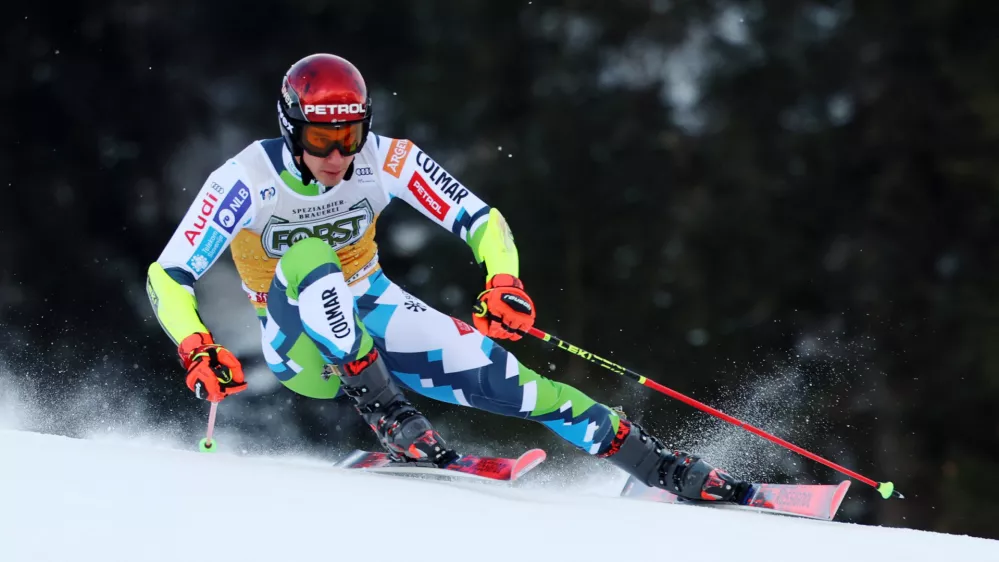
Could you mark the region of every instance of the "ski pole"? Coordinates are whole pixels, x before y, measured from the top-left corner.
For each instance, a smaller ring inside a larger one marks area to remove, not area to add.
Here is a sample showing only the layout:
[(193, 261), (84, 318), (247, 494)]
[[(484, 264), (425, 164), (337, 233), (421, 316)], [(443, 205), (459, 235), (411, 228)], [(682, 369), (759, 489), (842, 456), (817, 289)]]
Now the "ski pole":
[(876, 489), (885, 500), (892, 497), (905, 498), (902, 494), (895, 490), (892, 482), (877, 482), (860, 474), (808, 451), (774, 435), (762, 430), (649, 379), (631, 370), (578, 347), (552, 335), (532, 327), (526, 333), (593, 363), (601, 366), (615, 373), (632, 379), (645, 386), (671, 397), (741, 428), (811, 459)]
[(211, 402), (208, 424), (207, 428), (206, 437), (201, 439), (199, 443), (199, 452), (216, 452), (215, 444), (212, 438), (215, 422), (218, 402)]

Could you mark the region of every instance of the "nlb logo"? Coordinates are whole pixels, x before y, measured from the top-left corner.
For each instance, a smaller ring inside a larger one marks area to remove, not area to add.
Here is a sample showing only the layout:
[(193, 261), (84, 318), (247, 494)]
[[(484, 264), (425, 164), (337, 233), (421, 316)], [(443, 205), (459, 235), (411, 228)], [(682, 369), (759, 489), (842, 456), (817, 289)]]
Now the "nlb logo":
[(215, 223), (219, 225), (227, 234), (232, 234), (237, 224), (249, 208), (250, 204), (250, 189), (239, 179), (222, 202), (221, 207), (215, 217)]

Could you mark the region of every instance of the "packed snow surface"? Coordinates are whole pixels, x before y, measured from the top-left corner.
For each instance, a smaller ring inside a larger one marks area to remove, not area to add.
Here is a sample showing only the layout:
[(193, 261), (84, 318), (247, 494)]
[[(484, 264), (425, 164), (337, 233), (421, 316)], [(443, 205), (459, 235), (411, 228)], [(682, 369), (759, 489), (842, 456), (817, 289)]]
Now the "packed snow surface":
[(836, 561), (999, 560), (999, 541), (963, 536), (645, 502), (614, 497), (604, 490), (560, 490), (549, 485), (531, 488), (529, 474), (521, 486), (447, 482), (345, 471), (314, 460), (251, 457), (225, 453), (205, 454), (125, 441), (76, 439), (28, 432), (0, 430), (0, 558), (3, 562), (40, 561), (312, 561), (406, 561), (410, 560), (539, 561), (663, 561), (673, 559), (702, 561)]

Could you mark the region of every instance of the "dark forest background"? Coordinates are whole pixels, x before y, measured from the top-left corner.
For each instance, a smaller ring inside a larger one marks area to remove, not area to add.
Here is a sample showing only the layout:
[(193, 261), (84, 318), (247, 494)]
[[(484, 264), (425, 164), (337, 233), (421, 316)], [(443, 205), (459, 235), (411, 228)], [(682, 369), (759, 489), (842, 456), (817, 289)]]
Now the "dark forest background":
[[(999, 471), (999, 255), (999, 33), (999, 3), (985, 0), (722, 0), (526, 1), (192, 2), (83, 0), (70, 4), (26, 3), (4, 9), (0, 200), (0, 422), (24, 428), (76, 436), (127, 434), (193, 446), (203, 430), (207, 406), (188, 393), (172, 345), (153, 318), (143, 290), (146, 267), (158, 255), (206, 174), (254, 139), (279, 136), (274, 104), (284, 70), (303, 55), (321, 51), (343, 55), (360, 67), (374, 95), (376, 131), (414, 140), (484, 199), (504, 212), (518, 240), (524, 281), (540, 312), (537, 326), (879, 480), (893, 480), (908, 498), (886, 502), (858, 482), (842, 512), (847, 521), (999, 537), (999, 492), (991, 480)], [(246, 453), (304, 453), (332, 458), (347, 447), (375, 445), (346, 405), (298, 399), (276, 384), (260, 358), (253, 316), (227, 256), (197, 287), (207, 325), (246, 363), (252, 390), (222, 404), (219, 421), (222, 443)], [(509, 345), (525, 363), (624, 409), (671, 443), (693, 449), (743, 475), (780, 481), (836, 482), (839, 475), (577, 359), (527, 340)], [(406, 207), (390, 207), (378, 225), (383, 266), (392, 278), (433, 306), (467, 320), (482, 279), (466, 245)], [(548, 476), (569, 481), (606, 468), (535, 424), (416, 400), (466, 450), (512, 453), (526, 445), (543, 445), (553, 454)]]

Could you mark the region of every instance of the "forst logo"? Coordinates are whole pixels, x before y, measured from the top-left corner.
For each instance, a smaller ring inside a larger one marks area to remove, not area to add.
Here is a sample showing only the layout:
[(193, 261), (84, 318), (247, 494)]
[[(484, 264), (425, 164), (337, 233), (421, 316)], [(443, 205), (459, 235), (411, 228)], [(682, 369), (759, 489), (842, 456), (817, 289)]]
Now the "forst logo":
[(401, 139), (395, 139), (392, 143), (385, 161), (383, 165), (383, 170), (397, 179), (401, 177), (401, 173), (413, 145), (409, 140)]
[(208, 218), (214, 210), (218, 200), (212, 193), (208, 193), (202, 201), (201, 209), (193, 225), (194, 229), (189, 229), (184, 232), (185, 237), (191, 246), (194, 246), (197, 239), (202, 233), (206, 227)]
[(333, 116), (362, 114), (366, 114), (366, 106), (362, 103), (353, 103), (351, 104), (327, 104), (323, 105), (307, 104), (304, 107), (304, 114), (307, 116), (311, 114), (318, 115), (328, 115)]
[(357, 242), (361, 238), (373, 219), (373, 213), (367, 200), (363, 200), (345, 212), (309, 221), (294, 222), (278, 217), (272, 217), (270, 223), (264, 228), (261, 238), (266, 252), (270, 257), (279, 258), (295, 243), (306, 238), (319, 238), (335, 249)]
[(225, 198), (222, 202), (221, 207), (215, 217), (215, 222), (225, 231), (229, 234), (232, 234), (237, 224), (246, 212), (250, 205), (250, 189), (241, 181), (237, 181)]
[(270, 241), (270, 247), (282, 253), (295, 243), (307, 238), (318, 238), (324, 241), (332, 247), (339, 247), (344, 245), (361, 234), (361, 222), (365, 219), (363, 215), (334, 219), (330, 219), (311, 224), (303, 224), (287, 229), (273, 229)]

